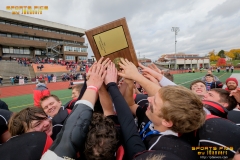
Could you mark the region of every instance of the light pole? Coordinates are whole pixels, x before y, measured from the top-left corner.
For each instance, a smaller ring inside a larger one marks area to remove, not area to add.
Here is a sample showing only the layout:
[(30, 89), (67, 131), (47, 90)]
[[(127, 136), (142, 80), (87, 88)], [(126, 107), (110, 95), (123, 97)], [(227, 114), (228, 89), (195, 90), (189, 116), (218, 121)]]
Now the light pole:
[(179, 27), (172, 27), (171, 31), (174, 32), (175, 32), (175, 70), (177, 66), (176, 55), (176, 42), (177, 44), (176, 36), (179, 31), (180, 31)]

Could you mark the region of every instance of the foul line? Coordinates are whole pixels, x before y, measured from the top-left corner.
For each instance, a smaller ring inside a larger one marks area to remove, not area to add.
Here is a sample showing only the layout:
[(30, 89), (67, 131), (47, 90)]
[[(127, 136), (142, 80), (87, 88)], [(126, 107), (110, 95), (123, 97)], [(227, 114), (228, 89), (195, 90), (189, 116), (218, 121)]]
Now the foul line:
[[(182, 83), (177, 85), (187, 84), (185, 83), (193, 82), (195, 80), (203, 78), (201, 77), (195, 79)], [(226, 74), (227, 73), (223, 73), (220, 77), (219, 75), (219, 78)]]
[[(9, 109), (18, 108), (25, 107), (26, 106), (30, 106), (34, 104), (32, 103), (30, 104), (26, 104), (19, 106), (9, 107)], [(72, 97), (62, 97), (64, 98), (60, 98), (60, 100), (70, 98)]]

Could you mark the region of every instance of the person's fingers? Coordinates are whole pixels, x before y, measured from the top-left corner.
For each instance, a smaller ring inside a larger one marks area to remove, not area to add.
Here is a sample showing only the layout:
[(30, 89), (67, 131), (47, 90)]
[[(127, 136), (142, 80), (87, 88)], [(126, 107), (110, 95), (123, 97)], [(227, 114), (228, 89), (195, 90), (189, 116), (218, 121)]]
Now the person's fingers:
[(100, 64), (101, 64), (104, 58), (105, 57), (101, 57), (97, 63)]
[(104, 70), (102, 76), (100, 77), (104, 80), (107, 74), (107, 72), (108, 71)]
[(125, 77), (125, 74), (124, 73), (118, 72), (118, 75), (122, 77)]
[(144, 66), (139, 62), (138, 63), (140, 68), (141, 67), (143, 69), (147, 68)]
[(92, 68), (91, 73), (95, 73), (96, 71), (97, 65), (93, 65)]
[(131, 64), (129, 60), (128, 62), (128, 59), (125, 59), (125, 61), (129, 66)]
[(126, 69), (126, 65), (119, 63), (120, 68), (124, 69), (122, 70)]
[(100, 67), (99, 74), (102, 75), (105, 70), (105, 68), (102, 64)]
[(108, 60), (106, 64), (104, 66), (105, 69), (110, 65), (111, 61), (112, 60)]
[(120, 65), (122, 63), (125, 67), (126, 66), (128, 65), (125, 60), (126, 59), (121, 58), (120, 59), (121, 63), (119, 63)]
[(102, 62), (103, 67), (104, 66), (107, 65), (109, 63), (110, 59), (108, 58), (106, 59)]
[(101, 69), (101, 64), (97, 64), (96, 67), (95, 73), (98, 74), (99, 74), (99, 73)]

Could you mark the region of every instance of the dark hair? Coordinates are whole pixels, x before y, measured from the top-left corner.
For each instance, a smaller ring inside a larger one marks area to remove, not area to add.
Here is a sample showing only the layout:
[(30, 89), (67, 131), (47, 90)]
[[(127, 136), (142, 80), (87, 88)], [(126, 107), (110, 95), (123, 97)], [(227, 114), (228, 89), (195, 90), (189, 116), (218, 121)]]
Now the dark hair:
[(190, 85), (190, 90), (191, 90), (193, 85), (200, 82), (201, 83), (202, 83), (206, 86), (205, 82), (204, 82), (201, 80), (197, 80), (193, 81)]
[(223, 89), (219, 88), (214, 88), (210, 90), (213, 91), (214, 91), (218, 93), (220, 97), (220, 101), (218, 102), (226, 103), (229, 105), (226, 107), (228, 111), (230, 111), (234, 109), (237, 105), (237, 101), (236, 100), (233, 96), (229, 96), (230, 94), (231, 93)]
[[(19, 112), (15, 113), (14, 112), (11, 118), (10, 117), (8, 128), (9, 126), (9, 131), (11, 134), (11, 136), (21, 135), (21, 134), (25, 133), (28, 128), (30, 128), (30, 125), (33, 120), (42, 120), (46, 119), (47, 115), (46, 114), (43, 110), (42, 108), (36, 107), (29, 107), (24, 109)], [(40, 116), (38, 115), (42, 115), (45, 117)]]
[(115, 152), (116, 152), (119, 145), (119, 134), (116, 128), (114, 123), (110, 118), (106, 117), (102, 114), (98, 113), (94, 113), (92, 121), (90, 125), (85, 145), (85, 154), (87, 159), (104, 160), (110, 160), (115, 158)]
[(215, 77), (211, 74), (206, 74), (205, 77), (210, 76), (211, 77)]

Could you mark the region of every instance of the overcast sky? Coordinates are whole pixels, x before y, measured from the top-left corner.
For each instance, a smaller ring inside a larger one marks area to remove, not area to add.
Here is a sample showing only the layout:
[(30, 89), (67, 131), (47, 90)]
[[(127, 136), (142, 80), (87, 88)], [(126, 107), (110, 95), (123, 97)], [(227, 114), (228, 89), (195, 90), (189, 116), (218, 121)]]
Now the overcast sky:
[[(170, 31), (172, 27), (179, 27), (180, 31), (177, 36), (177, 52), (183, 52), (187, 54), (192, 54), (197, 53), (201, 55), (205, 55), (210, 51), (214, 50), (218, 53), (222, 49), (226, 51), (236, 48), (240, 48), (240, 0), (170, 0), (166, 1), (160, 0), (50, 0), (1, 0), (0, 10), (6, 10), (6, 6), (11, 5), (18, 6), (27, 5), (32, 6), (41, 5), (50, 7), (48, 11), (43, 11), (43, 15), (38, 15), (32, 16), (38, 18), (81, 28), (87, 29), (87, 30), (123, 17), (126, 17), (130, 32), (137, 55), (142, 57), (151, 58), (153, 61), (163, 54), (174, 53), (175, 51), (175, 33)], [(88, 50), (90, 56), (92, 55), (92, 51), (90, 47)]]

